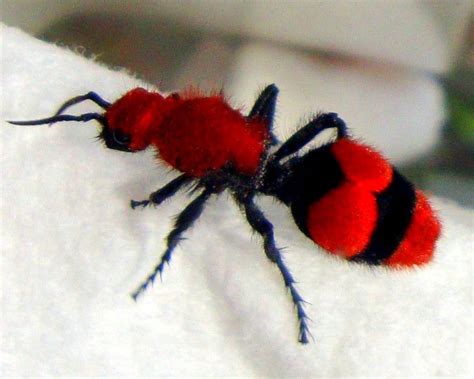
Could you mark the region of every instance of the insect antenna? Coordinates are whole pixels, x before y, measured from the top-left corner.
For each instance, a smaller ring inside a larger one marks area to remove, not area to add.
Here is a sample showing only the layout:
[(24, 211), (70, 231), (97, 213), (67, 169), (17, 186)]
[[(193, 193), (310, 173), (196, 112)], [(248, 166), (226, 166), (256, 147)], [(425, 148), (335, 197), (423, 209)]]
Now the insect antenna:
[(65, 115), (61, 115), (65, 110), (72, 106), (87, 100), (91, 100), (92, 101), (105, 110), (106, 110), (110, 107), (111, 103), (103, 99), (96, 93), (91, 91), (84, 95), (77, 96), (70, 99), (63, 104), (52, 117), (37, 120), (27, 121), (7, 121), (10, 123), (16, 125), (40, 125), (47, 124), (51, 125), (54, 123), (64, 121), (81, 121), (86, 122), (94, 119), (98, 121), (104, 126), (105, 119), (104, 116), (98, 113), (87, 113), (79, 116)]
[(58, 122), (67, 121), (74, 121), (87, 122), (92, 120), (96, 120), (103, 125), (105, 124), (105, 119), (104, 115), (97, 113), (86, 113), (78, 116), (72, 115), (56, 115), (52, 117), (42, 119), (26, 121), (7, 121), (11, 124), (16, 125), (26, 126), (31, 125), (39, 125), (48, 124), (50, 125)]
[(72, 106), (87, 100), (91, 100), (105, 110), (109, 108), (111, 104), (107, 101), (101, 98), (97, 93), (93, 92), (90, 92), (86, 94), (74, 97), (67, 101), (62, 105), (61, 106), (53, 116), (57, 116), (61, 114), (67, 109)]

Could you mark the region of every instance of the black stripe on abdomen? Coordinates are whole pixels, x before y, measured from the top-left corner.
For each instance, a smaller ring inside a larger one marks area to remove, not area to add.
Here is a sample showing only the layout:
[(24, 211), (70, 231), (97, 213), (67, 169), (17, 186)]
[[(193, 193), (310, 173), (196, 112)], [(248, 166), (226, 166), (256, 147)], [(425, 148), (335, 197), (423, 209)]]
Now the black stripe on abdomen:
[(332, 144), (328, 144), (317, 149), (310, 151), (302, 157), (297, 157), (291, 161), (290, 174), (286, 181), (279, 189), (276, 195), (279, 199), (290, 206), (295, 222), (303, 233), (310, 238), (309, 232), (307, 227), (308, 213), (310, 206), (324, 196), (333, 189), (338, 187), (344, 179), (343, 173), (336, 158), (331, 151)]
[(390, 185), (383, 191), (377, 195), (378, 217), (375, 229), (367, 246), (364, 250), (350, 259), (351, 261), (369, 264), (381, 264), (393, 254), (403, 239), (411, 221), (416, 201), (416, 194), (413, 185), (394, 169), (392, 181)]

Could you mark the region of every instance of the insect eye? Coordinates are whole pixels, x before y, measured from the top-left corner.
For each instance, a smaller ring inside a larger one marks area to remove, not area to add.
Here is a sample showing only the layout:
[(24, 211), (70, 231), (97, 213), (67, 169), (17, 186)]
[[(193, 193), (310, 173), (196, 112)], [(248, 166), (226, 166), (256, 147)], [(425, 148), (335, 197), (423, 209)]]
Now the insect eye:
[(128, 145), (130, 142), (130, 136), (127, 135), (117, 130), (113, 130), (115, 131), (112, 131), (112, 137), (115, 142), (120, 145)]

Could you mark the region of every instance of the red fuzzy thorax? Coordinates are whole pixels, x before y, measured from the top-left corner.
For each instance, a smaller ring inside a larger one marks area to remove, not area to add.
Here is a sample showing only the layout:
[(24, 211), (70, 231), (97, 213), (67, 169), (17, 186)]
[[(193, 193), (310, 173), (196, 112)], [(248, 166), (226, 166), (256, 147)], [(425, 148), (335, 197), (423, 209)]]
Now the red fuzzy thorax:
[(191, 93), (185, 96), (171, 95), (167, 97), (137, 87), (123, 96), (108, 109), (105, 115), (109, 127), (113, 130), (117, 130), (131, 137), (130, 150), (135, 151), (143, 150), (151, 145), (155, 147), (160, 158), (172, 167), (193, 177), (201, 177), (207, 173), (231, 165), (241, 174), (254, 175), (259, 165), (265, 148), (265, 143), (269, 136), (265, 124), (256, 119), (250, 120), (229, 105), (221, 95), (201, 96)]
[(265, 142), (269, 135), (264, 124), (246, 119), (239, 111), (230, 107), (221, 96), (190, 98), (178, 101), (157, 129), (152, 138), (152, 144), (157, 148), (160, 158), (176, 169), (195, 177), (200, 177), (211, 171), (218, 170), (230, 164), (241, 173), (251, 175), (255, 173), (258, 167), (265, 148)]

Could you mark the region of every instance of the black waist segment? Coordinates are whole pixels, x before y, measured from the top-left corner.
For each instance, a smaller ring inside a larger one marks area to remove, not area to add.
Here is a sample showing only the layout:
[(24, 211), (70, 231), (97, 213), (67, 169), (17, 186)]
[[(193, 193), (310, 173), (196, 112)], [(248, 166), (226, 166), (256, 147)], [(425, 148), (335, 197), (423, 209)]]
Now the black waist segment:
[(411, 222), (416, 200), (416, 194), (413, 185), (394, 169), (392, 182), (384, 191), (377, 195), (378, 220), (371, 238), (367, 246), (362, 252), (351, 258), (351, 261), (375, 265), (381, 264), (393, 254), (402, 241)]

